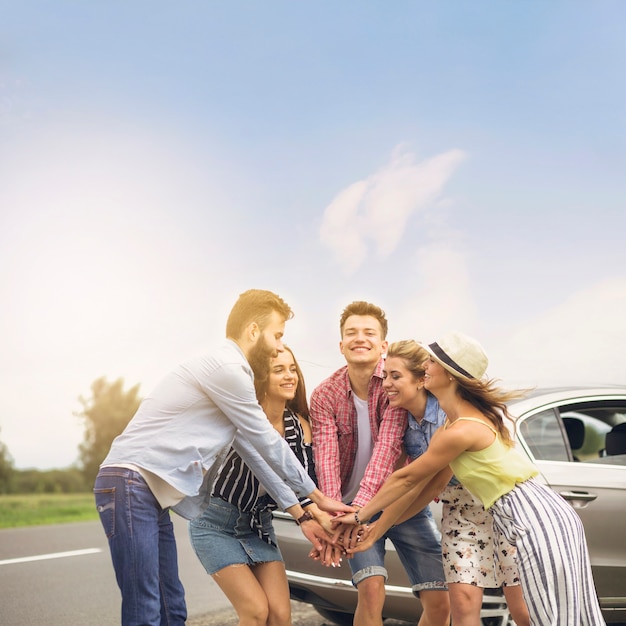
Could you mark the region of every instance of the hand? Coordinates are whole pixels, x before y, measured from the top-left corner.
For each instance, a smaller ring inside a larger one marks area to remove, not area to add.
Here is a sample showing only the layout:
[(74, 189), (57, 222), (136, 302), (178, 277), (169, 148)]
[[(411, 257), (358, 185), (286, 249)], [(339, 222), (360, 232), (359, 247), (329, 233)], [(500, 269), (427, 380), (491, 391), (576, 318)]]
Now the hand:
[(329, 534), (324, 529), (315, 519), (303, 521), (300, 527), (301, 531), (310, 542), (315, 550), (321, 553), (325, 545), (329, 542), (330, 538)]
[(326, 496), (320, 491), (315, 500), (315, 502), (321, 510), (331, 513), (348, 513), (353, 512), (356, 508), (333, 499)]
[(311, 512), (315, 519), (328, 534), (331, 535), (333, 534), (332, 518), (330, 514), (324, 511), (322, 511), (313, 503), (308, 506), (307, 510)]
[(346, 554), (342, 547), (331, 543), (325, 543), (321, 551), (313, 548), (308, 556), (314, 560), (319, 561), (327, 567), (341, 567), (342, 557)]
[(331, 523), (334, 529), (341, 525), (357, 525), (357, 521), (356, 521), (354, 513), (348, 513), (350, 514), (339, 515), (332, 518)]
[(347, 551), (348, 548), (352, 548), (360, 544), (370, 533), (370, 525), (360, 525), (356, 526), (352, 525), (342, 525), (336, 529), (335, 534), (333, 537), (333, 542), (338, 543)]
[(380, 538), (375, 531), (375, 526), (376, 522), (371, 523), (362, 527), (364, 531), (361, 535), (357, 537), (355, 543), (347, 547), (345, 547), (347, 553), (347, 557), (350, 558), (354, 553), (366, 551), (373, 546), (378, 540)]

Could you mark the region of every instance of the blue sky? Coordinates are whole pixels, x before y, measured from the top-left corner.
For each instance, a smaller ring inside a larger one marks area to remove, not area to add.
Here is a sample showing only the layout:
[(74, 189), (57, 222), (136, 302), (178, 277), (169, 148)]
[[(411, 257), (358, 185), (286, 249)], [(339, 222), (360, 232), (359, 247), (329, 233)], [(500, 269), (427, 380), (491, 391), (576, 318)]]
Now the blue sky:
[(0, 436), (19, 467), (66, 467), (75, 461), (82, 436), (78, 397), (90, 395), (90, 384), (100, 376), (140, 385), (143, 395), (179, 361), (207, 349), (223, 335), (226, 316), (238, 294), (251, 287), (278, 291), (296, 310), (285, 336), (303, 365), (309, 390), (343, 362), (338, 350), (338, 319), (343, 306), (354, 299), (372, 300), (387, 310), (391, 339), (430, 340), (451, 329), (477, 336), (490, 356), (489, 374), (509, 384), (626, 383), (622, 354), (626, 345), (626, 175), (626, 41), (623, 36), (626, 5), (620, 1), (432, 2), (89, 2), (0, 1), (0, 368)]

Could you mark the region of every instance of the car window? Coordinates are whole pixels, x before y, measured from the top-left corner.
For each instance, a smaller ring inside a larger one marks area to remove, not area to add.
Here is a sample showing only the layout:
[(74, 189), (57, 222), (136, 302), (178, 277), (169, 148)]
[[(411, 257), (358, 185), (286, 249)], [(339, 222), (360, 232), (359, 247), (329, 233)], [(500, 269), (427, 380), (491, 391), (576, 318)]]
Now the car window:
[(606, 436), (614, 427), (626, 421), (626, 407), (617, 404), (597, 403), (584, 403), (574, 406), (562, 406), (559, 411), (565, 423), (580, 422), (578, 428), (582, 430), (583, 434), (569, 439), (575, 460), (583, 462), (595, 462), (606, 457)]
[(566, 461), (572, 460), (570, 453), (570, 447), (565, 438), (557, 413), (554, 409), (547, 409), (526, 418), (519, 426), (519, 433), (526, 443), (535, 459), (539, 460)]
[(564, 421), (572, 423), (581, 422), (582, 435), (574, 440), (570, 439), (571, 448), (575, 459), (582, 462), (594, 460), (604, 456), (606, 434), (611, 430), (611, 426), (604, 421), (588, 413), (584, 413), (579, 411), (567, 411), (560, 414)]

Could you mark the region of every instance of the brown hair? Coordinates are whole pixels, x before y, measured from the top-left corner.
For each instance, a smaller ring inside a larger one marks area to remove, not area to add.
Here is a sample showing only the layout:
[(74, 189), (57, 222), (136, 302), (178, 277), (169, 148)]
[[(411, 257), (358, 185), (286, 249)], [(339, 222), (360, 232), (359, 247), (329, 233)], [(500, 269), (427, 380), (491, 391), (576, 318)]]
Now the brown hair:
[(390, 344), (387, 351), (387, 358), (391, 357), (400, 358), (404, 361), (406, 367), (416, 379), (421, 378), (425, 375), (425, 362), (429, 357), (429, 353), (414, 340), (401, 340)]
[(509, 419), (515, 427), (515, 418), (510, 415), (505, 402), (524, 396), (528, 390), (505, 390), (498, 387), (495, 379), (484, 380), (472, 379), (459, 376), (454, 376), (457, 383), (457, 392), (461, 398), (476, 407), (493, 424), (504, 443), (511, 448), (515, 445), (509, 430), (505, 424), (504, 419)]
[(256, 322), (261, 331), (266, 327), (273, 312), (277, 312), (287, 321), (293, 317), (293, 312), (287, 303), (273, 292), (264, 290), (251, 289), (242, 293), (231, 310), (226, 325), (226, 337), (238, 339), (250, 323)]
[(351, 315), (364, 316), (370, 316), (376, 319), (379, 323), (381, 327), (381, 331), (383, 340), (386, 338), (388, 330), (388, 323), (384, 311), (379, 307), (371, 303), (363, 301), (355, 301), (346, 306), (342, 313), (340, 320), (340, 333), (342, 337), (346, 321)]
[[(287, 402), (287, 407), (297, 414), (308, 420), (309, 418), (309, 411), (304, 376), (292, 350), (288, 346), (284, 345), (285, 350), (291, 354), (295, 365), (298, 382), (294, 398)], [(267, 392), (269, 381), (269, 375), (261, 380), (255, 380), (255, 388), (257, 399), (261, 403)]]

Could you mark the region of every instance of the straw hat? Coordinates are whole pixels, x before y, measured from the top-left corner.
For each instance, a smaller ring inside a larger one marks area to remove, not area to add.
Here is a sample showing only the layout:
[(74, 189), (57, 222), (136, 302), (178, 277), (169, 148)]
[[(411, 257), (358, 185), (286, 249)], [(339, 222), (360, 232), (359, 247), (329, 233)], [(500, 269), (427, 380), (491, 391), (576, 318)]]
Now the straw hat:
[(434, 359), (448, 371), (456, 376), (473, 379), (481, 379), (487, 370), (488, 359), (482, 347), (475, 339), (458, 332), (449, 332), (440, 341), (429, 344), (421, 344), (431, 355)]

